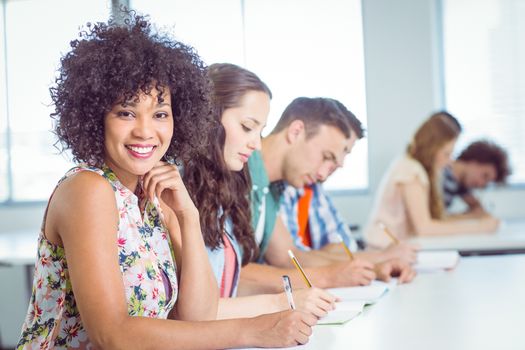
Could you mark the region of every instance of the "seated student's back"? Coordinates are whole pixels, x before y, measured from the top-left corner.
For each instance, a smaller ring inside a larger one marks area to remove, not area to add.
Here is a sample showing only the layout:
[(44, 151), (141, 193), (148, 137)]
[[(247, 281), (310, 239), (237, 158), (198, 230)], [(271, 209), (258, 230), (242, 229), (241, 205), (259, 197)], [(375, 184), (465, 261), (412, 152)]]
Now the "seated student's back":
[(408, 155), (403, 155), (393, 162), (382, 180), (377, 193), (381, 195), (376, 202), (371, 214), (374, 219), (366, 228), (365, 233), (366, 242), (372, 246), (384, 247), (392, 243), (389, 237), (384, 233), (380, 223), (387, 224), (389, 230), (396, 232), (397, 237), (402, 240), (406, 240), (415, 234), (415, 229), (412, 222), (408, 219), (408, 209), (405, 201), (403, 197), (403, 185), (412, 183), (416, 183), (420, 185), (424, 191), (429, 191), (430, 181), (428, 176), (422, 165), (417, 161)]

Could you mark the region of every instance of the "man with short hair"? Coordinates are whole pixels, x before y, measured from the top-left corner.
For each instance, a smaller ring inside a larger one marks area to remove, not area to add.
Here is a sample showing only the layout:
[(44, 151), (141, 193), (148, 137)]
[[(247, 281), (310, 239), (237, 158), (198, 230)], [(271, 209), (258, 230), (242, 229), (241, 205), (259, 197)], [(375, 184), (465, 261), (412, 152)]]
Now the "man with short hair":
[[(347, 255), (340, 245), (341, 238), (352, 251), (354, 255), (375, 263), (395, 259), (401, 259), (410, 264), (416, 262), (416, 247), (404, 242), (394, 244), (383, 250), (372, 250), (358, 251), (356, 242), (348, 226), (341, 217), (331, 200), (322, 187), (322, 180), (298, 189), (292, 186), (288, 185), (283, 193), (280, 208), (280, 215), (291, 235), (294, 243), (300, 250), (319, 250), (328, 254), (331, 258), (348, 259)], [(364, 137), (365, 132), (361, 123), (354, 114), (341, 104), (339, 108), (344, 112), (351, 128), (358, 140)], [(351, 152), (356, 140), (350, 138), (344, 154), (340, 155), (342, 160), (338, 162), (341, 167), (345, 158)], [(338, 168), (332, 167), (329, 176)]]
[(450, 207), (455, 197), (459, 197), (465, 202), (468, 207), (466, 214), (474, 216), (482, 216), (487, 214), (480, 201), (473, 195), (472, 190), (477, 189), (484, 189), (491, 183), (504, 184), (511, 172), (509, 165), (507, 152), (500, 146), (488, 140), (480, 140), (470, 144), (467, 148), (465, 148), (457, 158), (450, 166), (445, 169), (443, 180), (443, 196), (446, 208)]
[(389, 262), (378, 266), (361, 259), (338, 261), (319, 254), (315, 251), (302, 251), (296, 248), (286, 227), (278, 215), (284, 183), (299, 188), (324, 180), (334, 168), (340, 165), (347, 148), (357, 140), (357, 135), (352, 129), (338, 101), (327, 98), (311, 98), (301, 97), (294, 100), (285, 110), (277, 125), (270, 135), (263, 139), (261, 152), (254, 152), (249, 160), (249, 167), (253, 185), (252, 196), (252, 222), (260, 249), (260, 262), (267, 262), (271, 267), (260, 264), (249, 264), (243, 268), (240, 281), (272, 284), (281, 290), (280, 279), (281, 274), (289, 274), (295, 284), (299, 285), (303, 283), (300, 275), (295, 270), (287, 251), (291, 249), (303, 266), (315, 286), (323, 288), (331, 287), (369, 284), (379, 274), (379, 278), (388, 279), (391, 273), (402, 273), (401, 279), (412, 279), (411, 270), (399, 262)]

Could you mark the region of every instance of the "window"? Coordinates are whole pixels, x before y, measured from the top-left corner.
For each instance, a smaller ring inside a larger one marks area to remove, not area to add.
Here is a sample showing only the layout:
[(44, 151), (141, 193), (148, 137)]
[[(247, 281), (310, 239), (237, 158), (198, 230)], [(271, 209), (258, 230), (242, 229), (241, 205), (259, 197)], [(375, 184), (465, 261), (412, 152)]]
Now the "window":
[[(296, 96), (325, 96), (340, 99), (366, 126), (366, 114), (361, 12), (361, 2), (357, 0), (345, 1), (332, 0), (318, 1), (282, 0), (223, 0), (219, 1), (197, 0), (130, 0), (130, 7), (150, 16), (155, 24), (174, 33), (178, 39), (195, 47), (206, 63), (229, 62), (241, 65), (256, 72), (271, 88), (275, 95), (266, 134), (271, 130), (287, 104)], [(5, 0), (0, 5), (4, 15), (0, 21), (0, 156), (0, 202), (46, 201), (58, 180), (72, 164), (67, 154), (60, 154), (54, 146), (53, 122), (49, 115), (52, 111), (49, 89), (53, 84), (60, 57), (69, 50), (69, 42), (76, 38), (80, 27), (89, 22), (106, 21), (110, 14), (112, 1), (66, 0)], [(368, 187), (367, 144), (366, 139), (359, 142), (345, 164), (326, 184), (329, 189), (359, 189)]]
[(507, 148), (514, 172), (509, 182), (524, 184), (525, 180), (525, 124), (525, 71), (523, 64), (525, 57), (525, 2), (518, 0), (487, 0), (483, 1), (471, 0), (443, 0), (443, 32), (445, 79), (445, 94), (447, 109), (459, 119), (465, 129), (457, 148), (462, 149), (474, 139), (488, 138)]
[[(0, 202), (6, 201), (9, 197), (9, 180), (8, 173), (9, 175), (8, 166), (8, 137), (7, 114), (6, 91), (5, 66), (5, 55), (0, 53)], [(2, 53), (5, 53), (4, 36), (4, 21), (3, 23), (4, 15), (0, 16), (0, 49)]]
[[(132, 0), (129, 5), (139, 12), (150, 15), (154, 22), (166, 28), (171, 28), (178, 39), (196, 48), (206, 63), (225, 62), (235, 63), (252, 70), (268, 84), (274, 94), (266, 134), (273, 128), (287, 104), (299, 96), (322, 96), (335, 98), (343, 102), (366, 126), (366, 112), (361, 4), (359, 0), (346, 1), (332, 0), (315, 1), (293, 0), (229, 0), (225, 1), (187, 0), (164, 1)], [(347, 157), (344, 168), (337, 171), (327, 182), (326, 189), (362, 189), (368, 187), (367, 143), (366, 139), (358, 142), (351, 155)]]
[(186, 44), (193, 46), (204, 61), (209, 64), (217, 62), (226, 62), (243, 65), (243, 30), (241, 0), (222, 0), (218, 1), (200, 0), (130, 0), (130, 7), (142, 14), (148, 15), (154, 24), (162, 30), (171, 33), (179, 40)]
[[(106, 21), (110, 12), (109, 3), (77, 0), (26, 0), (24, 1), (4, 1), (5, 21), (2, 28), (5, 32), (3, 47), (6, 59), (3, 66), (7, 76), (2, 76), (2, 88), (6, 80), (7, 94), (2, 89), (2, 100), (7, 96), (7, 104), (2, 103), (2, 136), (9, 130), (9, 137), (2, 137), (0, 158), (2, 173), (9, 169), (6, 162), (10, 159), (11, 175), (2, 176), (2, 180), (11, 178), (11, 201), (29, 201), (46, 200), (59, 179), (72, 164), (66, 156), (58, 155), (58, 150), (53, 146), (55, 138), (52, 132), (52, 120), (49, 115), (52, 111), (49, 88), (53, 83), (61, 55), (69, 50), (69, 42), (77, 36), (79, 27), (90, 21)], [(7, 131), (4, 115), (6, 111), (5, 105), (7, 105), (9, 124)], [(0, 196), (6, 199), (6, 193), (3, 189)], [(1, 184), (2, 189), (9, 188)]]

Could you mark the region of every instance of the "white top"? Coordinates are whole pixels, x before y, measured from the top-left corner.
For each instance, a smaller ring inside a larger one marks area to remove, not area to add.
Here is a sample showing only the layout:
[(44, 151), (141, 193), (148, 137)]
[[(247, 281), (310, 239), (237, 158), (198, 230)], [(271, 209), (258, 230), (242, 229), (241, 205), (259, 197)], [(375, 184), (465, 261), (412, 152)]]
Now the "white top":
[(428, 176), (424, 168), (419, 162), (408, 156), (404, 155), (394, 161), (384, 176), (381, 182), (375, 197), (374, 205), (370, 215), (368, 223), (364, 231), (364, 237), (367, 243), (373, 246), (380, 247), (385, 247), (392, 243), (391, 239), (385, 234), (378, 224), (381, 222), (395, 235), (401, 240), (405, 240), (414, 235), (414, 231), (403, 196), (400, 185), (418, 182), (424, 187), (427, 192), (430, 188), (430, 184)]

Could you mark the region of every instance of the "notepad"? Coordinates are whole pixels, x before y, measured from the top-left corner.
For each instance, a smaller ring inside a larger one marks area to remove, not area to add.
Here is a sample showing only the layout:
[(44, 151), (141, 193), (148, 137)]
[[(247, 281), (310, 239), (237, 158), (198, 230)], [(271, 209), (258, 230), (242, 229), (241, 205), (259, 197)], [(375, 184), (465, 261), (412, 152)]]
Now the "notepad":
[(362, 312), (365, 305), (365, 301), (338, 301), (340, 302), (336, 302), (336, 306), (335, 310), (348, 311), (355, 311)]
[(340, 310), (336, 309), (336, 310), (331, 311), (326, 315), (318, 320), (317, 325), (341, 325), (346, 323), (354, 318), (359, 315), (362, 311), (350, 310)]
[(371, 283), (371, 285), (378, 285), (383, 286), (388, 289), (386, 290), (391, 290), (397, 287), (399, 282), (398, 283), (398, 278), (394, 277), (393, 277), (387, 282), (386, 282), (378, 280), (373, 280)]
[(458, 251), (454, 250), (444, 250), (440, 251), (419, 251), (417, 255), (417, 261), (413, 267), (419, 272), (424, 272), (440, 270), (447, 269), (452, 269), (459, 263), (460, 257)]
[(376, 283), (366, 286), (349, 287), (341, 288), (335, 288), (327, 289), (327, 291), (334, 295), (338, 297), (343, 301), (361, 301), (367, 304), (373, 304), (382, 297), (389, 288), (388, 288), (386, 283)]

